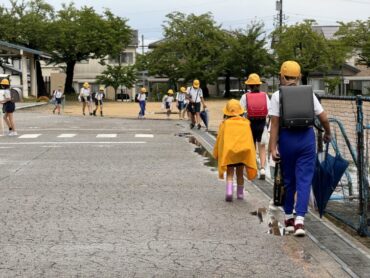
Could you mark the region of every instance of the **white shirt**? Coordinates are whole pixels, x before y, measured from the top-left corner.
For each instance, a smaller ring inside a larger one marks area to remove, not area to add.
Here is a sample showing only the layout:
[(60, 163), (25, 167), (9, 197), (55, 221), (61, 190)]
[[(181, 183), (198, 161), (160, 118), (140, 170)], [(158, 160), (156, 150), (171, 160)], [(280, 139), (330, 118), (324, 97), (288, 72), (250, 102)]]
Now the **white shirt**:
[[(242, 108), (247, 112), (245, 113), (248, 113), (247, 108), (247, 94), (243, 94), (240, 100), (240, 104)], [(270, 110), (271, 104), (270, 100), (267, 94), (268, 93), (265, 93), (266, 97), (267, 107), (268, 111)]]
[(188, 93), (191, 101), (197, 103), (201, 102), (201, 97), (203, 97), (203, 93), (201, 88), (196, 89), (193, 87), (189, 87), (187, 90)]
[(104, 93), (102, 92), (97, 92), (95, 96), (95, 97), (98, 101), (103, 100), (104, 96)]
[[(271, 116), (275, 116), (279, 117), (280, 115), (280, 105), (279, 103), (280, 99), (279, 95), (279, 91), (277, 91), (272, 95), (271, 100), (271, 106), (269, 110), (269, 115)], [(324, 110), (322, 106), (318, 100), (315, 94), (313, 94), (314, 105), (314, 109), (315, 115), (317, 115), (321, 114)]]
[(170, 104), (174, 101), (174, 97), (169, 95), (165, 95), (164, 97), (164, 101)]
[(61, 91), (57, 90), (55, 91), (54, 92), (54, 97), (57, 98), (61, 98), (63, 94)]
[(144, 93), (139, 93), (138, 97), (137, 98), (138, 101), (145, 101), (146, 99), (146, 94)]
[(9, 89), (0, 89), (0, 101), (4, 101), (6, 99), (11, 99), (11, 94)]
[(176, 96), (176, 100), (180, 102), (184, 102), (186, 97), (186, 94), (181, 92), (178, 92)]
[(91, 92), (89, 88), (85, 89), (87, 88), (81, 88), (80, 95), (84, 96), (85, 97), (90, 96)]

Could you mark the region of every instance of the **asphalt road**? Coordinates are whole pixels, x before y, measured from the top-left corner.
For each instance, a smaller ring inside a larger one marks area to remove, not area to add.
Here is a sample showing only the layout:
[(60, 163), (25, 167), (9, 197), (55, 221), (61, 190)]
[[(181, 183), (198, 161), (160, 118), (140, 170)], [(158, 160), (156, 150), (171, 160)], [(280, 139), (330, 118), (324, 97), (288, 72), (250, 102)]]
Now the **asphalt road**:
[(262, 222), (250, 213), (262, 207), (268, 207), (269, 200), (255, 187), (250, 184), (246, 185), (246, 200), (229, 203), (224, 202), (224, 181), (218, 180), (216, 172), (204, 165), (204, 158), (193, 151), (195, 147), (187, 138), (174, 135), (188, 131), (187, 125), (181, 121), (136, 120), (48, 115), (17, 111), (16, 116), (19, 137), (0, 137), (0, 277), (238, 277), (347, 277), (340, 265), (308, 238), (297, 239), (290, 236), (269, 235), (267, 221)]

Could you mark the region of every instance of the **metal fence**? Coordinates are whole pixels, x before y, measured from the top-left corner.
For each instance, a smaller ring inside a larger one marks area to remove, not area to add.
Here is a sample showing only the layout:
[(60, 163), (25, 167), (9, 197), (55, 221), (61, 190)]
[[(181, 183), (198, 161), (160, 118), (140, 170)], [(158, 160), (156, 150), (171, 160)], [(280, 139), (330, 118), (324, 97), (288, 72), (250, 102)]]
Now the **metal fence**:
[[(358, 96), (318, 96), (328, 114), (333, 135), (330, 152), (333, 153), (339, 153), (350, 162), (350, 166), (335, 190), (327, 206), (326, 212), (357, 230), (359, 234), (363, 236), (370, 235), (369, 227), (370, 223), (369, 176), (369, 161), (370, 97)], [(318, 131), (318, 152), (322, 151), (322, 133)]]

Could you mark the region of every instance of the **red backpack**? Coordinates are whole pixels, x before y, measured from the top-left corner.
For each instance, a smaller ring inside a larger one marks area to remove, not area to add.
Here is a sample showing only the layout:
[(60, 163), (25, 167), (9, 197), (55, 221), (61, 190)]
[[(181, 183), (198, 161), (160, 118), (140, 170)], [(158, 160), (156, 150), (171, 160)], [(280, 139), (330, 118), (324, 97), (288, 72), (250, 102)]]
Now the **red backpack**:
[(249, 118), (265, 118), (268, 114), (268, 110), (266, 97), (266, 93), (262, 92), (251, 92), (246, 94), (247, 110), (248, 119)]

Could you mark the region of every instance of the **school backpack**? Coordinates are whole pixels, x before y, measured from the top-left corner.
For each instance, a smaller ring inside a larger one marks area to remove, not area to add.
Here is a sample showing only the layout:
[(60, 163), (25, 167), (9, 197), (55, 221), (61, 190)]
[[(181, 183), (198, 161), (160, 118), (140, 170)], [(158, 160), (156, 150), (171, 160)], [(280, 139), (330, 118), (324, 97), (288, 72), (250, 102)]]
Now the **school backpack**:
[(305, 128), (310, 126), (314, 126), (315, 119), (314, 106), (313, 93), (312, 86), (308, 85), (303, 85), (299, 86), (281, 86), (279, 90), (280, 116), (280, 127), (287, 128)]
[(246, 94), (247, 110), (248, 119), (249, 118), (265, 118), (268, 114), (268, 110), (266, 97), (266, 93), (262, 92), (250, 92)]

